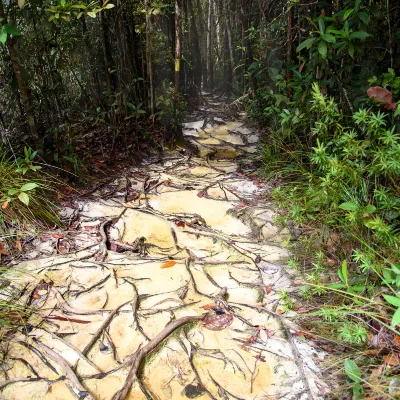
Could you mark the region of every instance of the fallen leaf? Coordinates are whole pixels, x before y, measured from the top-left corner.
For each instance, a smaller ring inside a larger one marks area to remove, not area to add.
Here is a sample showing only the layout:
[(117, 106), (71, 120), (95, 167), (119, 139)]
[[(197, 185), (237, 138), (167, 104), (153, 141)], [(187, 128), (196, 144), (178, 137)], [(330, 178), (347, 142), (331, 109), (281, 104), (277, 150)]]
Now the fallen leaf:
[(52, 238), (60, 239), (64, 236), (60, 233), (55, 233), (57, 234), (52, 234)]
[(390, 366), (398, 366), (400, 363), (400, 358), (398, 353), (392, 353), (390, 354), (383, 357), (383, 358), (386, 364)]
[(268, 284), (270, 285), (266, 286), (265, 290), (266, 294), (270, 294), (272, 290), (273, 286), (273, 284)]
[(203, 321), (204, 323), (205, 328), (206, 328), (213, 331), (220, 331), (226, 328), (232, 324), (234, 319), (233, 315), (231, 314), (225, 313), (221, 315), (214, 314), (206, 316)]
[(196, 195), (200, 198), (204, 197), (206, 194), (206, 192), (204, 191), (202, 191), (200, 192)]
[(162, 269), (170, 268), (174, 266), (177, 263), (174, 261), (168, 261), (166, 262), (162, 265), (161, 266)]
[(388, 110), (396, 110), (398, 106), (398, 103), (394, 102), (393, 101), (393, 94), (388, 90), (384, 88), (377, 86), (368, 89), (367, 94), (369, 97), (379, 102)]
[(64, 321), (72, 322), (76, 323), (87, 324), (91, 323), (91, 321), (87, 321), (78, 319), (70, 318), (66, 317), (49, 315), (50, 316), (45, 317), (45, 319), (57, 320)]
[(206, 310), (211, 310), (215, 308), (216, 306), (217, 308), (217, 304), (215, 303), (210, 303), (208, 304), (207, 304), (201, 307), (202, 308)]
[(257, 264), (259, 264), (262, 260), (260, 255), (256, 255), (258, 256), (256, 257), (254, 262)]
[(179, 227), (185, 227), (186, 223), (185, 225), (185, 222), (181, 221), (175, 221), (175, 225)]
[(5, 255), (5, 256), (9, 255), (8, 249), (7, 251), (4, 247), (4, 245), (1, 241), (0, 244), (0, 255)]
[(265, 356), (259, 355), (253, 357), (257, 358), (256, 359), (262, 362), (266, 362)]
[(7, 208), (9, 204), (9, 203), (10, 202), (6, 201), (2, 204), (2, 208), (3, 210)]
[(286, 312), (280, 309), (277, 309), (276, 312), (276, 314), (281, 315), (285, 313)]
[(400, 345), (400, 336), (398, 335), (397, 334), (394, 338), (394, 342), (396, 345)]
[(22, 251), (22, 244), (20, 239), (19, 238), (17, 239), (16, 240), (15, 244), (16, 248), (20, 251)]

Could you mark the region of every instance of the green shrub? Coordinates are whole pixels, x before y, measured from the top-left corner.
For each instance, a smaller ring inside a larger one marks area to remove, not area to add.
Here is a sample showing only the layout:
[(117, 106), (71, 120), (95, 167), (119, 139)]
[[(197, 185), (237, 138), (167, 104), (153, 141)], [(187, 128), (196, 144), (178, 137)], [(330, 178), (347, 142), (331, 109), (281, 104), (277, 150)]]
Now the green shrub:
[[(314, 293), (324, 293), (321, 286), (351, 293), (360, 293), (367, 297), (383, 286), (393, 295), (387, 305), (390, 314), (400, 307), (400, 186), (400, 135), (391, 115), (371, 109), (361, 109), (350, 116), (344, 116), (334, 99), (322, 94), (317, 84), (314, 84), (308, 112), (302, 112), (293, 107), (279, 117), (284, 130), (289, 129), (292, 133), (273, 132), (263, 146), (261, 156), (263, 160), (265, 174), (271, 177), (283, 177), (286, 184), (276, 188), (273, 193), (276, 202), (286, 211), (280, 222), (315, 228), (325, 232), (339, 234), (344, 245), (335, 249), (336, 257), (347, 263), (336, 272), (326, 264), (326, 271), (316, 269), (319, 261), (310, 266), (312, 272), (308, 274)], [(356, 326), (345, 321), (345, 328), (341, 327), (337, 333), (343, 336), (345, 332), (348, 340), (354, 330), (347, 328)], [(321, 277), (333, 273), (338, 281), (330, 285), (322, 281)], [(396, 311), (392, 323), (393, 327), (400, 323), (400, 311)], [(326, 253), (333, 251), (325, 247)], [(354, 311), (349, 307), (349, 315)]]
[(23, 232), (30, 229), (34, 226), (45, 226), (59, 223), (54, 204), (49, 199), (49, 192), (55, 190), (51, 187), (55, 184), (55, 180), (42, 171), (41, 167), (34, 162), (37, 154), (30, 149), (25, 148), (24, 157), (16, 159), (9, 156), (5, 150), (0, 147), (0, 236), (5, 238), (18, 232)]

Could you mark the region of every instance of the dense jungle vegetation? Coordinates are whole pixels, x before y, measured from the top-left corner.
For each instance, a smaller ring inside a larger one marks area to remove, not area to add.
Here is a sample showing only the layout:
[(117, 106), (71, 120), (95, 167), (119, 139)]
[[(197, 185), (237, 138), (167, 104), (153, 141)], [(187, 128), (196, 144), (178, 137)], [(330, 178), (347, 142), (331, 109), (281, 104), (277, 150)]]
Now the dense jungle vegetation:
[[(333, 371), (342, 365), (352, 398), (392, 399), (400, 381), (400, 111), (397, 102), (400, 96), (400, 3), (396, 0), (164, 0), (0, 0), (0, 254), (5, 257), (12, 251), (21, 250), (23, 233), (30, 224), (58, 223), (54, 210), (61, 181), (86, 180), (92, 172), (107, 174), (106, 166), (112, 168), (148, 152), (180, 144), (180, 127), (186, 111), (202, 103), (202, 92), (215, 93), (227, 99), (227, 112), (235, 113), (244, 106), (248, 118), (264, 132), (264, 140), (255, 161), (259, 162), (261, 174), (268, 178), (274, 187), (271, 197), (280, 210), (279, 223), (290, 228), (295, 239), (287, 243), (294, 255), (289, 263), (304, 274), (305, 281), (298, 294), (309, 305), (302, 317), (305, 337), (317, 341), (323, 338), (326, 351), (338, 355)], [(0, 312), (0, 323), (9, 323), (5, 305)], [(288, 311), (295, 306), (288, 300)]]

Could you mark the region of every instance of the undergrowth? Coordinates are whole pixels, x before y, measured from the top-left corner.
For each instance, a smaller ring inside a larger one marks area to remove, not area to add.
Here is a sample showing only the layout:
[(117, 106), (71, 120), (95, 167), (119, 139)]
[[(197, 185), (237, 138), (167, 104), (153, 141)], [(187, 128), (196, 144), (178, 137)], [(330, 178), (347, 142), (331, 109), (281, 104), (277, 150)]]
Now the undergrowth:
[[(0, 342), (6, 338), (7, 333), (24, 325), (30, 311), (19, 301), (19, 291), (15, 287), (19, 285), (5, 274), (10, 268), (1, 266), (7, 256), (17, 256), (22, 249), (25, 235), (35, 233), (41, 228), (60, 223), (56, 213), (56, 208), (50, 199), (55, 195), (56, 180), (42, 170), (41, 166), (36, 162), (37, 153), (26, 147), (23, 156), (16, 158), (3, 148), (0, 147)], [(13, 277), (17, 273), (14, 266)]]
[[(289, 245), (294, 255), (290, 265), (302, 270), (305, 281), (299, 292), (302, 301), (309, 306), (308, 313), (302, 319), (306, 327), (323, 341), (335, 342), (347, 356), (343, 359), (342, 372), (354, 399), (372, 396), (383, 398), (399, 398), (400, 372), (400, 210), (400, 142), (399, 127), (393, 114), (372, 107), (359, 109), (349, 116), (342, 112), (333, 98), (323, 94), (318, 85), (314, 83), (309, 101), (305, 101), (301, 106), (288, 104), (284, 111), (278, 109), (274, 96), (267, 92), (262, 99), (264, 110), (263, 122), (274, 128), (261, 148), (264, 174), (279, 183), (273, 192), (273, 198), (282, 211), (277, 223), (301, 230), (302, 235)], [(250, 113), (258, 110), (253, 104)], [(339, 399), (344, 393), (337, 393)]]

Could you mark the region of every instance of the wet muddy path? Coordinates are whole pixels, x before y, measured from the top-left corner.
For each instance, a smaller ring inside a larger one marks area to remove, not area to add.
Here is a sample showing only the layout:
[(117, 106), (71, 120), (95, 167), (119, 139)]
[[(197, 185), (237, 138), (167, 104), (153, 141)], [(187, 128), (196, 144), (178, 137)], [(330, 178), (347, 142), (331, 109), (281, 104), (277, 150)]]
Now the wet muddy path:
[(208, 97), (209, 103), (190, 116), (183, 132), (199, 154), (168, 152), (161, 158), (148, 159), (140, 168), (132, 168), (112, 184), (99, 190), (63, 212), (65, 219), (76, 229), (51, 236), (51, 240), (41, 243), (33, 259), (18, 266), (9, 273), (25, 290), (23, 295), (39, 313), (31, 318), (26, 334), (14, 334), (7, 346), (0, 382), (1, 399), (94, 399), (98, 400), (149, 399), (322, 399), (326, 386), (320, 381), (319, 359), (323, 356), (297, 337), (292, 312), (284, 313), (282, 291), (293, 292), (295, 272), (285, 267), (289, 255), (281, 244), (289, 235), (284, 231), (280, 232), (273, 223), (274, 213), (272, 206), (266, 202), (270, 188), (254, 178), (250, 155), (256, 151), (258, 135), (238, 120), (231, 121), (222, 111), (220, 101)]

